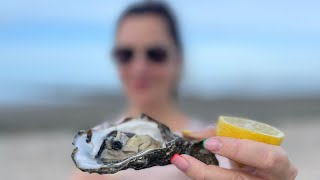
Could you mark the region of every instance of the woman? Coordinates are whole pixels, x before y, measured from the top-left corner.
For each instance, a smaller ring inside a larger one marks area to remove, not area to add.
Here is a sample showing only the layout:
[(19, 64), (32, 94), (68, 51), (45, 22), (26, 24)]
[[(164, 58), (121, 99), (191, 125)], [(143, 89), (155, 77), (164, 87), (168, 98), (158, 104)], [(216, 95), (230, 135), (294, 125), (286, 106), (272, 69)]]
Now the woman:
[[(170, 9), (163, 2), (142, 2), (129, 7), (122, 15), (119, 20), (117, 27), (115, 46), (113, 53), (118, 72), (126, 95), (128, 99), (128, 108), (123, 114), (124, 117), (131, 116), (139, 116), (142, 112), (147, 114), (167, 125), (174, 131), (178, 132), (184, 129), (193, 129), (201, 127), (201, 123), (193, 121), (178, 109), (176, 104), (177, 88), (181, 75), (183, 63), (183, 50), (176, 21)], [(74, 179), (158, 179), (214, 179), (234, 179), (238, 178), (249, 179), (294, 179), (297, 173), (295, 169), (288, 159), (284, 151), (279, 147), (256, 142), (252, 141), (218, 137), (214, 136), (215, 132), (213, 128), (196, 132), (189, 131), (183, 135), (199, 139), (210, 138), (206, 141), (205, 146), (208, 150), (236, 161), (243, 164), (241, 168), (234, 165), (233, 170), (215, 166), (208, 166), (189, 156), (185, 155), (175, 155), (171, 160), (171, 165), (150, 168), (137, 171), (131, 169), (120, 172), (113, 175), (92, 175), (78, 171), (75, 175)], [(220, 162), (223, 166), (227, 166), (224, 162)]]

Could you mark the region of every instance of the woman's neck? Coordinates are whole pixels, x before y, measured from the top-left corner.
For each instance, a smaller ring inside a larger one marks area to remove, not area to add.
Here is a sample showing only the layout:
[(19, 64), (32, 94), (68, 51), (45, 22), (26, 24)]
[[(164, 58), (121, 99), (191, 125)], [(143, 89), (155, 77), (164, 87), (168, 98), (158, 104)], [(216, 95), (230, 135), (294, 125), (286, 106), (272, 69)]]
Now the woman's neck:
[(130, 103), (126, 113), (126, 116), (131, 117), (136, 117), (141, 115), (142, 112), (162, 123), (166, 125), (173, 131), (179, 131), (186, 128), (187, 127), (187, 123), (189, 123), (188, 119), (179, 111), (176, 104), (172, 102), (161, 100), (163, 101), (158, 101), (155, 103), (150, 104), (145, 106), (138, 106)]

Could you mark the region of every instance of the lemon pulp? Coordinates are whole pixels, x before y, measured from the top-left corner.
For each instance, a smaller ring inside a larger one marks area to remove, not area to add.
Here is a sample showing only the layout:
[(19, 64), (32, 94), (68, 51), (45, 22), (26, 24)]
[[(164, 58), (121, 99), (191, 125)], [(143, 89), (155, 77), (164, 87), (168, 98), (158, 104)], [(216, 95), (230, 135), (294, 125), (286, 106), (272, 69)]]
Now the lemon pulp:
[(222, 136), (243, 139), (248, 139), (266, 143), (268, 144), (279, 145), (281, 144), (284, 138), (284, 133), (279, 130), (276, 128), (267, 124), (248, 119), (236, 117), (224, 116), (220, 116), (218, 120), (217, 129), (216, 127), (216, 132), (218, 136)]

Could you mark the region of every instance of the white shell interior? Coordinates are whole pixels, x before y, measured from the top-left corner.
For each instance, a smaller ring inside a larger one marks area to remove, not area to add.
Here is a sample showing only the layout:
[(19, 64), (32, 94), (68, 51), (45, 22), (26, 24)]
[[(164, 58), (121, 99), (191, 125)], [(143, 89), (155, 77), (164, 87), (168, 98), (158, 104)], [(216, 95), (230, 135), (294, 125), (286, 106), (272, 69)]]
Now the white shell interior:
[(161, 143), (164, 148), (165, 144), (158, 127), (158, 124), (154, 122), (148, 120), (146, 116), (145, 117), (132, 120), (119, 124), (119, 125), (103, 129), (96, 128), (92, 129), (92, 136), (90, 144), (86, 142), (87, 134), (77, 135), (74, 140), (74, 144), (78, 149), (74, 159), (79, 168), (86, 169), (96, 169), (100, 168), (105, 165), (98, 162), (95, 157), (99, 151), (105, 137), (111, 132), (115, 130), (123, 132), (129, 132), (134, 133), (138, 135), (148, 135)]

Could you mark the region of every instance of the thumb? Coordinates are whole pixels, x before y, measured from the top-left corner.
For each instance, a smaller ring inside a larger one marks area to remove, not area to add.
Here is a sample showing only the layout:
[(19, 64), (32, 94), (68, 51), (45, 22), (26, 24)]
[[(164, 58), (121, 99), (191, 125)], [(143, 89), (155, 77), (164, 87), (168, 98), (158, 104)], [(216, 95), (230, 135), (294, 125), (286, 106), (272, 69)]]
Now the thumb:
[(192, 139), (201, 140), (211, 137), (216, 135), (216, 129), (213, 127), (207, 127), (209, 128), (204, 129), (206, 130), (198, 131), (182, 130), (181, 132), (184, 137)]

